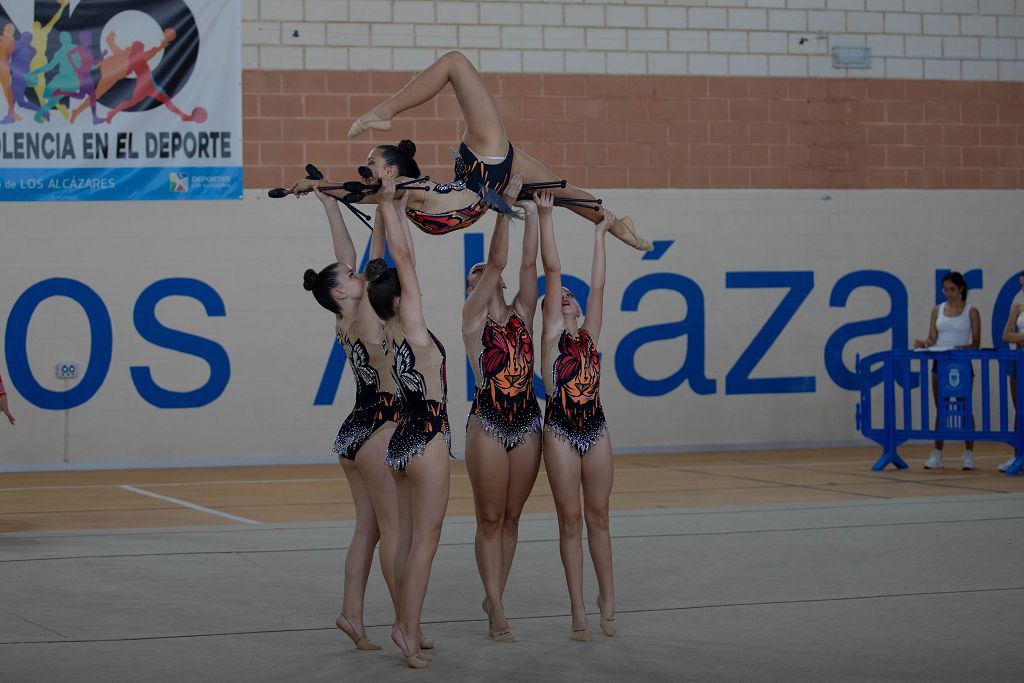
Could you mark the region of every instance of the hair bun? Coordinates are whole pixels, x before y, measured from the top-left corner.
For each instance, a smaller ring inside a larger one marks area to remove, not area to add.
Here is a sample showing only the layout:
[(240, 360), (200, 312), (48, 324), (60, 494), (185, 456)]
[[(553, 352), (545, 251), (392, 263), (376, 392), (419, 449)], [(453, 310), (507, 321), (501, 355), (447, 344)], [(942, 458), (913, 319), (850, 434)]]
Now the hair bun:
[(303, 279), (303, 286), (306, 291), (312, 291), (314, 288), (316, 280), (318, 276), (316, 271), (312, 269), (307, 269), (304, 274)]
[(383, 258), (376, 258), (369, 261), (364, 269), (364, 275), (367, 281), (372, 283), (382, 277), (387, 272), (388, 267)]
[(414, 142), (407, 139), (403, 139), (398, 143), (397, 148), (411, 158), (415, 157), (416, 150), (416, 146)]

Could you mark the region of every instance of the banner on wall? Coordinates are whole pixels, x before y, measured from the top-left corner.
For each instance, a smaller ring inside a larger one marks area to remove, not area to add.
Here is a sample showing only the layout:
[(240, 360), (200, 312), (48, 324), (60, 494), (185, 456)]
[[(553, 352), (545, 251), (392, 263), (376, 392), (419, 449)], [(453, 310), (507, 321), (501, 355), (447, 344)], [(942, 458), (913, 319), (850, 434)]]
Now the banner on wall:
[(242, 199), (241, 32), (240, 3), (217, 0), (0, 0), (0, 192), (0, 201), (161, 200)]

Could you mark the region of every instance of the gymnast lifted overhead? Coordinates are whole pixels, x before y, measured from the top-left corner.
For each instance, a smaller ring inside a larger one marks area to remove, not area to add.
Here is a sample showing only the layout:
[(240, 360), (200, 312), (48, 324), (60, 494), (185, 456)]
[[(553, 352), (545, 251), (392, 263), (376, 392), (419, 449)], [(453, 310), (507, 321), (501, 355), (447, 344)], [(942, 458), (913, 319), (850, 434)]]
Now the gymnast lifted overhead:
[[(354, 138), (369, 130), (388, 131), (394, 117), (435, 97), (450, 83), (454, 90), (466, 124), (466, 132), (455, 158), (455, 176), (453, 182), (442, 184), (423, 179), (407, 202), (406, 214), (412, 222), (428, 234), (443, 234), (470, 226), (490, 208), (514, 216), (520, 217), (500, 195), (513, 173), (521, 174), (524, 182), (521, 198), (529, 199), (537, 189), (552, 189), (557, 203), (597, 224), (603, 220), (605, 213), (600, 200), (559, 178), (542, 164), (510, 143), (497, 107), (475, 67), (460, 52), (449, 52), (417, 76), (397, 93), (356, 120), (348, 134)], [(336, 189), (320, 184), (320, 190), (339, 197), (349, 203), (378, 203), (377, 190), (381, 175), (414, 179), (421, 178), (415, 158), (415, 144), (404, 139), (399, 145), (381, 145), (372, 149), (359, 172), (368, 184), (346, 183)], [(650, 251), (651, 243), (637, 234), (631, 218), (617, 218), (609, 233), (638, 250)], [(319, 181), (304, 179), (296, 182), (290, 190), (297, 195), (309, 192)]]

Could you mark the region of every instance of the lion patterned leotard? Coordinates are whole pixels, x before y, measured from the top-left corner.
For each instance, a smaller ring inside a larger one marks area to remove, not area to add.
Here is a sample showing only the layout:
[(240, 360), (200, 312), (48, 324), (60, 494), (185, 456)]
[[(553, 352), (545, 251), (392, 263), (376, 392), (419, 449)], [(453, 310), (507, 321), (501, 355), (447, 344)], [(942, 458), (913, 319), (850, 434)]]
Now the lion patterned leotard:
[(513, 311), (503, 326), (488, 316), (480, 335), (481, 348), (476, 369), (478, 382), (469, 418), (477, 420), (487, 433), (509, 451), (516, 447), (530, 433), (541, 429), (541, 414), (533, 385), (534, 350), (532, 337), (523, 319)]
[(398, 322), (394, 321), (385, 325), (385, 333), (393, 352), (392, 374), (400, 393), (402, 404), (401, 416), (389, 442), (386, 461), (396, 471), (404, 470), (412, 458), (422, 455), (430, 441), (439, 434), (443, 435), (451, 456), (451, 437), (447, 411), (446, 354), (440, 341), (428, 330), (430, 342), (423, 346), (415, 344), (405, 337)]
[(356, 386), (356, 400), (352, 411), (340, 427), (332, 451), (336, 457), (354, 460), (357, 452), (378, 429), (388, 422), (397, 423), (400, 416), (400, 402), (390, 371), (391, 361), (386, 344), (366, 344), (359, 337), (350, 337), (347, 330), (342, 330), (340, 320), (337, 333), (339, 342), (345, 348)]
[(571, 444), (582, 456), (604, 435), (607, 425), (599, 397), (600, 361), (596, 346), (586, 329), (581, 328), (575, 338), (567, 330), (563, 330), (557, 341), (551, 343), (545, 356), (554, 359), (549, 369), (551, 386), (546, 403), (544, 428), (558, 438)]

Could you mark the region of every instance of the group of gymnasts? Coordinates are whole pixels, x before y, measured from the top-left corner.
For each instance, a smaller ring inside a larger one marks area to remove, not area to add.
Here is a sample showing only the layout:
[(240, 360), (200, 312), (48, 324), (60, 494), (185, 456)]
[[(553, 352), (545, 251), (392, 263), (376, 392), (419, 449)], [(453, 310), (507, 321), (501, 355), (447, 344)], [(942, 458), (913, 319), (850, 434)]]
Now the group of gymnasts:
[[(462, 335), (474, 369), (476, 391), (466, 429), (466, 465), (473, 491), (477, 522), (475, 556), (483, 585), (489, 637), (498, 642), (516, 642), (502, 603), (517, 544), (519, 519), (543, 460), (556, 505), (562, 559), (570, 597), (572, 641), (591, 641), (583, 592), (582, 520), (586, 521), (589, 548), (598, 582), (597, 606), (604, 635), (616, 634), (612, 555), (607, 513), (613, 478), (611, 443), (599, 396), (600, 366), (597, 344), (601, 331), (606, 264), (605, 234), (610, 233), (637, 249), (651, 249), (628, 217), (618, 218), (592, 196), (560, 179), (508, 141), (497, 107), (473, 66), (458, 52), (445, 55), (399, 92), (353, 123), (350, 136), (391, 127), (391, 118), (434, 97), (450, 83), (462, 108), (467, 130), (455, 158), (455, 179), (443, 185), (420, 177), (412, 141), (373, 147), (359, 173), (363, 181), (338, 185), (322, 179), (299, 179), (288, 191), (298, 196), (312, 192), (323, 202), (331, 229), (336, 262), (319, 271), (306, 270), (303, 285), (336, 319), (336, 334), (348, 353), (356, 384), (355, 407), (341, 426), (334, 448), (348, 478), (356, 508), (356, 530), (346, 556), (343, 605), (335, 624), (362, 650), (381, 649), (367, 639), (363, 619), (364, 594), (375, 547), (380, 544), (380, 564), (397, 616), (390, 635), (411, 668), (426, 668), (433, 643), (420, 629), (421, 611), (449, 497), (450, 427), (446, 403), (446, 352), (425, 321), (410, 224), (432, 235), (469, 227), (489, 210), (497, 214), (486, 261), (473, 267), (467, 276)], [(591, 277), (585, 317), (572, 293), (563, 286), (553, 218), (554, 206), (564, 206), (595, 223)], [(356, 252), (340, 208), (355, 203), (377, 204), (369, 261), (361, 275), (356, 270)], [(538, 301), (537, 250), (545, 275), (541, 337), (541, 367), (547, 399), (543, 415), (534, 391), (534, 319)], [(522, 256), (516, 297), (507, 302), (503, 277), (509, 250), (509, 221), (514, 218), (523, 221)], [(387, 246), (396, 266), (389, 269), (383, 258)]]

